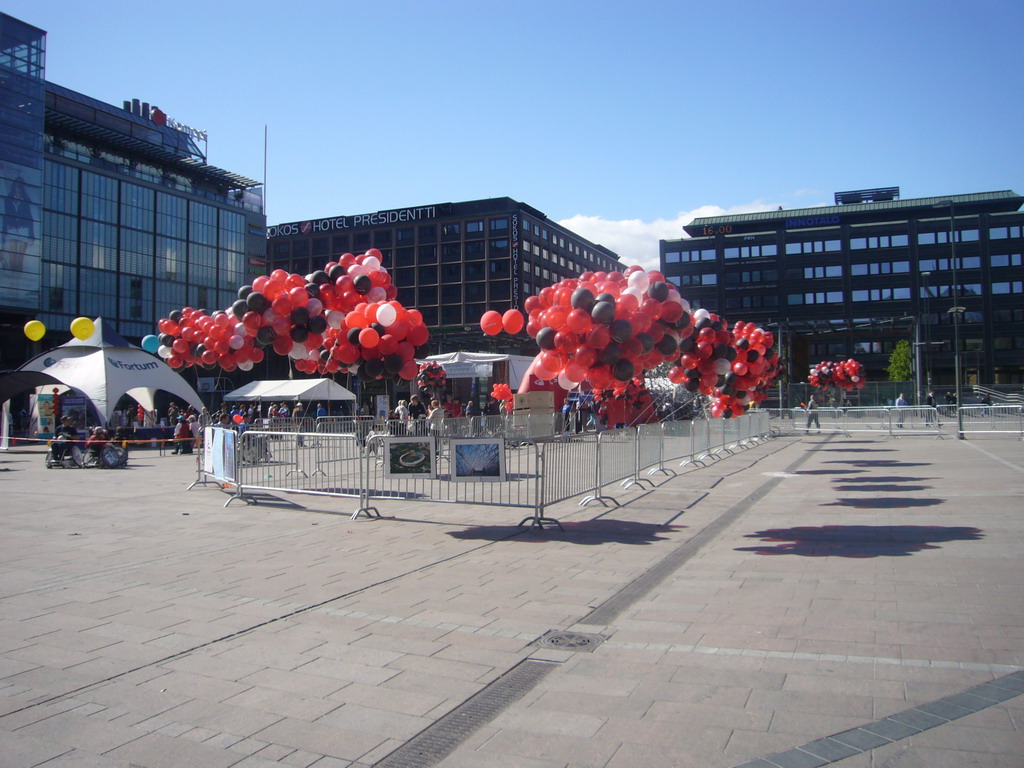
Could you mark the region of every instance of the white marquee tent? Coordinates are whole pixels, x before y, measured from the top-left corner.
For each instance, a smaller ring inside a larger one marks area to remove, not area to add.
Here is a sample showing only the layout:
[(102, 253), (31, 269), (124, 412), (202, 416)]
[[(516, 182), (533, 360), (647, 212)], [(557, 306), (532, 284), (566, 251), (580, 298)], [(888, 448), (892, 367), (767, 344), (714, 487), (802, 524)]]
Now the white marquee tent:
[(534, 361), (533, 357), (505, 354), (459, 352), (433, 355), (420, 362), (434, 362), (444, 367), (447, 378), (469, 378), (473, 377), (486, 378), (491, 376), (493, 362), (508, 362), (508, 383), (514, 391), (518, 388), (530, 365)]
[(154, 399), (157, 391), (166, 391), (198, 409), (204, 406), (195, 389), (161, 359), (131, 344), (112, 329), (105, 326), (101, 317), (95, 321), (95, 332), (85, 340), (75, 339), (39, 355), (25, 363), (17, 370), (40, 372), (50, 376), (89, 399), (104, 423), (109, 423), (114, 409), (123, 394), (132, 397), (148, 411), (156, 409)]
[(335, 401), (356, 399), (353, 393), (331, 379), (323, 378), (319, 379), (273, 380), (251, 382), (226, 394), (223, 399), (226, 403), (239, 402), (272, 401)]

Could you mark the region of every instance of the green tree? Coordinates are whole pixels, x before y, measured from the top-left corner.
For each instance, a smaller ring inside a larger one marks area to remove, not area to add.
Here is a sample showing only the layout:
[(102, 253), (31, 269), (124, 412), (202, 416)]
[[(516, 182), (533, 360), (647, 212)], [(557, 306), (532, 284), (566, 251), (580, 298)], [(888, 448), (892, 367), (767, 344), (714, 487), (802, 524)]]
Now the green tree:
[(888, 367), (887, 369), (890, 381), (908, 381), (911, 377), (911, 350), (910, 343), (906, 340), (901, 340), (896, 345), (891, 354)]

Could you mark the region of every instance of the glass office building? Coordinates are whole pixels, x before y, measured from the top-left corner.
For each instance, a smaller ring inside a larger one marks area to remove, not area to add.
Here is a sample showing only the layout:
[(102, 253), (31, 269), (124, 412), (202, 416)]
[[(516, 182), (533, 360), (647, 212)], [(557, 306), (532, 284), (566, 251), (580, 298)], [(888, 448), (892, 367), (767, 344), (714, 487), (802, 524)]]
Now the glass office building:
[[(0, 290), (0, 368), (17, 367), (31, 352), (20, 329), (28, 319), (40, 319), (50, 330), (44, 344), (51, 347), (70, 337), (68, 326), (76, 316), (105, 317), (124, 337), (137, 342), (155, 329), (158, 318), (187, 305), (215, 310), (231, 306), (239, 286), (250, 280), (251, 265), (265, 270), (266, 232), (261, 183), (207, 164), (204, 134), (135, 99), (116, 107), (44, 80), (45, 33), (0, 14), (5, 56), (0, 62), (3, 108), (8, 117), (0, 123), (0, 145), (5, 153), (4, 174), (5, 204), (3, 257)], [(11, 163), (11, 152), (22, 162)]]
[(722, 314), (729, 320), (755, 321), (782, 336), (792, 366), (793, 382), (804, 381), (808, 365), (821, 361), (854, 357), (867, 366), (870, 380), (886, 380), (890, 355), (898, 340), (910, 341), (923, 388), (952, 389), (955, 385), (954, 336), (960, 337), (963, 386), (1024, 384), (1024, 279), (1023, 198), (1012, 190), (900, 200), (898, 187), (837, 193), (834, 206), (699, 218), (684, 228), (689, 238), (660, 241), (661, 268), (691, 303)]
[[(432, 331), (432, 342), (441, 352), (464, 347), (476, 350), (484, 346), (478, 323), (484, 311), (521, 308), (524, 300), (544, 287), (586, 271), (613, 271), (622, 267), (615, 253), (579, 236), (552, 221), (535, 208), (507, 197), (430, 205), (269, 226), (268, 257), (272, 266), (305, 275), (324, 266), (328, 261), (346, 252), (361, 253), (372, 247), (380, 250), (404, 306), (417, 308)], [(495, 337), (489, 344), (510, 343), (510, 337)]]

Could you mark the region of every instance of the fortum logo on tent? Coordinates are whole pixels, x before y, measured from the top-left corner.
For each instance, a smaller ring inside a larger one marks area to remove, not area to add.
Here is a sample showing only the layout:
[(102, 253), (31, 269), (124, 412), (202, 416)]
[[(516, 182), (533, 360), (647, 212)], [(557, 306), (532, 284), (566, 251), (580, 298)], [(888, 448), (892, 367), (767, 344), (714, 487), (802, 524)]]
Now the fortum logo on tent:
[(130, 371), (138, 371), (149, 370), (158, 368), (158, 364), (155, 362), (139, 363), (128, 363), (112, 358), (108, 358), (108, 362), (114, 367), (120, 369)]

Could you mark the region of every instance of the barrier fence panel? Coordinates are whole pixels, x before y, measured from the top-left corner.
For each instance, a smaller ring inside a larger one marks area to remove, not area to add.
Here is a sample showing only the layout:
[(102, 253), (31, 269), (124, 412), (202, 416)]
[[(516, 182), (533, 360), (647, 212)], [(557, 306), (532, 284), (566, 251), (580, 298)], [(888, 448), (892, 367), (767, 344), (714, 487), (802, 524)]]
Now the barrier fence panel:
[(708, 428), (708, 455), (716, 459), (720, 459), (725, 450), (726, 445), (725, 440), (725, 420), (720, 418), (707, 420)]
[(963, 434), (1016, 434), (1024, 440), (1024, 406), (1016, 405), (982, 405), (980, 406), (963, 406), (960, 410)]
[(844, 433), (863, 432), (870, 432), (886, 434), (890, 434), (890, 428), (889, 409), (884, 407), (872, 407), (868, 408), (845, 408), (843, 428)]
[(692, 434), (691, 441), (691, 450), (688, 458), (679, 463), (680, 468), (691, 463), (702, 465), (706, 465), (706, 461), (710, 456), (709, 452), (711, 447), (711, 430), (710, 421), (705, 419), (691, 421)]
[(940, 437), (939, 419), (935, 408), (930, 406), (903, 406), (888, 409), (891, 435), (896, 436), (931, 434)]
[(661, 423), (663, 454), (665, 461), (671, 461), (693, 457), (693, 449), (694, 421), (672, 421)]
[(663, 434), (659, 423), (638, 425), (636, 462), (635, 463), (634, 482), (640, 482), (639, 473), (645, 469), (651, 468), (648, 474), (653, 474), (657, 472), (668, 472), (664, 467), (664, 451)]
[(541, 484), (542, 488), (541, 505), (545, 506), (586, 494), (597, 494), (599, 487), (598, 469), (599, 465), (598, 453), (599, 447), (598, 436), (595, 432), (571, 437), (567, 440), (548, 440), (538, 441), (542, 461)]

